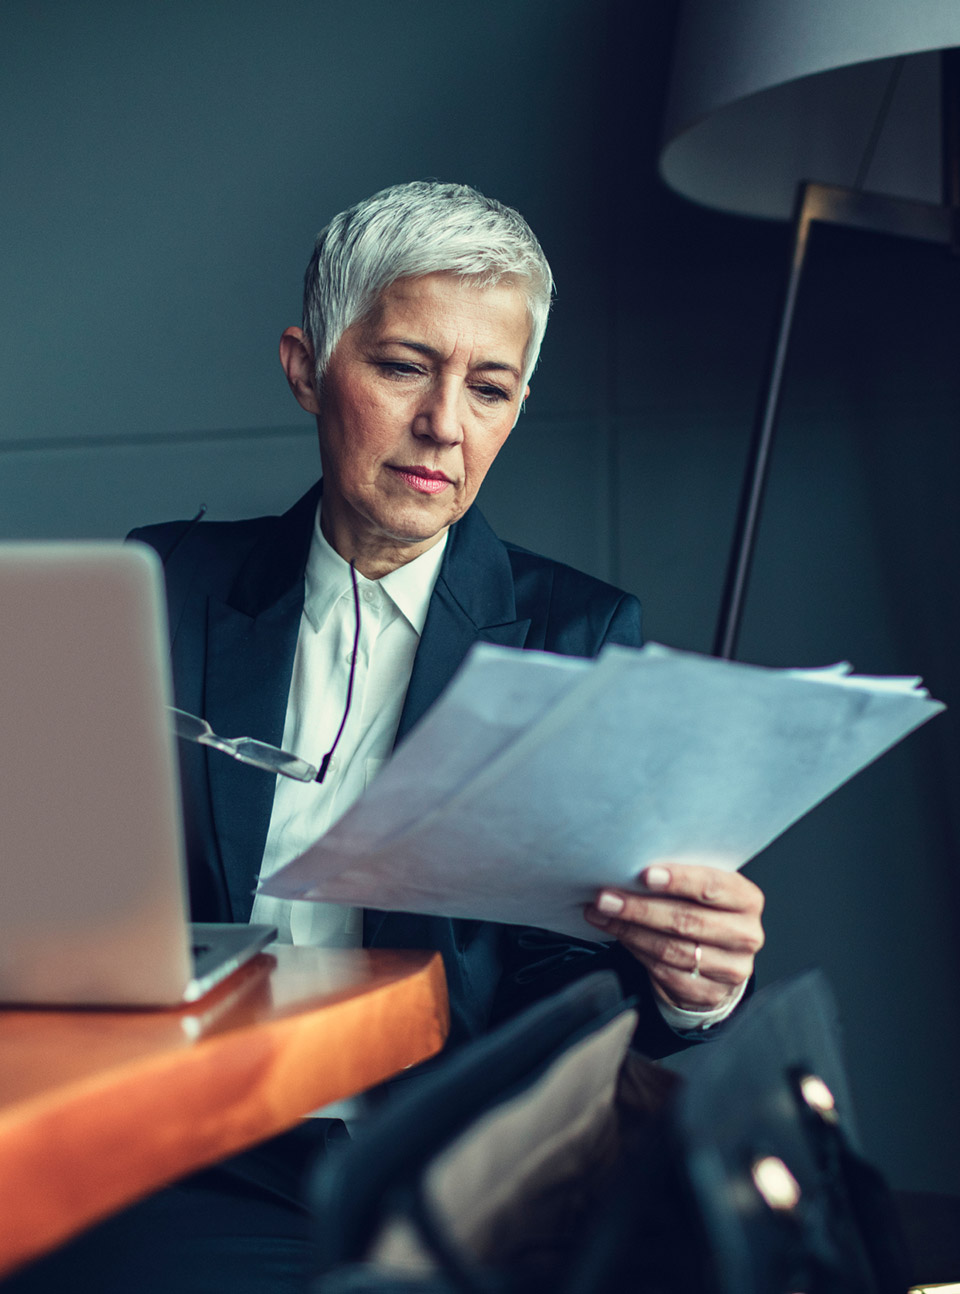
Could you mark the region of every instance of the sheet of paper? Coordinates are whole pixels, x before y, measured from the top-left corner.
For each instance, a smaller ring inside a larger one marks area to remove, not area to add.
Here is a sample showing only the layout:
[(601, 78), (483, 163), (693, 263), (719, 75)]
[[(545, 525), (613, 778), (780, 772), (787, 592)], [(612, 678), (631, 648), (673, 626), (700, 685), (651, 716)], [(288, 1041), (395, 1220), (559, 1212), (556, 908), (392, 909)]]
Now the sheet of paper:
[(650, 646), (640, 650), (609, 646), (596, 661), (581, 661), (484, 645), (475, 648), (450, 687), (394, 755), (358, 803), (308, 851), (260, 885), (274, 895), (541, 926), (596, 940), (596, 931), (582, 918), (582, 908), (602, 885), (630, 886), (643, 866), (660, 859), (737, 869), (824, 797), (943, 707), (910, 680), (857, 678), (845, 663), (822, 671), (771, 670)]
[(591, 669), (592, 661), (554, 655), (496, 648), (471, 655), (469, 669), (461, 669), (443, 693), (442, 704), (434, 705), (410, 733), (381, 772), (367, 794), (377, 793), (375, 811), (353, 814), (348, 848), (357, 853), (373, 850), (422, 821), (479, 774), (563, 697)]

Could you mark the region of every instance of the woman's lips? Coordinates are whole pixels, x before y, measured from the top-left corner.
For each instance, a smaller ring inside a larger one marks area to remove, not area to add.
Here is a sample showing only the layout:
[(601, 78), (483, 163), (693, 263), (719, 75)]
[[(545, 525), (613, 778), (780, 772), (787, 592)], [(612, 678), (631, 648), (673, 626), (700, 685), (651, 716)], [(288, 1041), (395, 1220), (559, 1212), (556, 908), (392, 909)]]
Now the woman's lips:
[(444, 473), (418, 466), (413, 467), (391, 467), (391, 470), (413, 489), (421, 493), (432, 495), (440, 493), (451, 483)]

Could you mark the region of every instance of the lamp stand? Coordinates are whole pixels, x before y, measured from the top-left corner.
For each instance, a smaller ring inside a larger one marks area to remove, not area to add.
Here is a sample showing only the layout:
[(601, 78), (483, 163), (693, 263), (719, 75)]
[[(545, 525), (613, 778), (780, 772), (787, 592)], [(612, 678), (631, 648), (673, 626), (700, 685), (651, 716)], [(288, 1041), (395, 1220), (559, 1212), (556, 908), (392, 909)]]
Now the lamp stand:
[[(791, 257), (779, 323), (761, 391), (747, 460), (712, 654), (722, 659), (732, 659), (735, 655), (776, 428), (797, 298), (814, 222), (903, 236), (954, 247), (960, 226), (960, 207), (953, 204), (954, 193), (960, 196), (957, 162), (960, 152), (954, 144), (952, 149), (953, 169), (945, 164), (944, 177), (948, 204), (937, 205), (811, 182), (798, 185), (793, 222)], [(953, 95), (953, 125), (960, 138), (960, 97)], [(945, 159), (952, 154), (945, 131)]]

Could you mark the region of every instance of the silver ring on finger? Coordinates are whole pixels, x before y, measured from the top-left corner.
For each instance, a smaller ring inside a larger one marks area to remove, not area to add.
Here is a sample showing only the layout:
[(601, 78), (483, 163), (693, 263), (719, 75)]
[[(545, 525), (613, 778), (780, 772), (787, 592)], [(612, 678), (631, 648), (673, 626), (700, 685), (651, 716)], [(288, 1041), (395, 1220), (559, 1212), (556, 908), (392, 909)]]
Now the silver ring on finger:
[(701, 974), (702, 948), (698, 942), (694, 949), (694, 964), (689, 973), (691, 978), (699, 978)]

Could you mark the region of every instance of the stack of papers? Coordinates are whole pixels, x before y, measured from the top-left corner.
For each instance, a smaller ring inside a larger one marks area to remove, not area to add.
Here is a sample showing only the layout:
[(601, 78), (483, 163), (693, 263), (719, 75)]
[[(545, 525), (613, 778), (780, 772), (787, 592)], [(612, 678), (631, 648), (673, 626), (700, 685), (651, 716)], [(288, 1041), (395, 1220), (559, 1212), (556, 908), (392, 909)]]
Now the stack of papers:
[(638, 889), (637, 874), (651, 862), (698, 863), (735, 870), (882, 752), (944, 708), (913, 679), (859, 678), (846, 663), (821, 670), (779, 670), (728, 662), (651, 644), (641, 649), (609, 646), (593, 661), (486, 645), (476, 646), (444, 694), (406, 739), (358, 802), (308, 851), (261, 883), (260, 891), (270, 895), (539, 926), (595, 941), (597, 932), (581, 914), (601, 886)]

